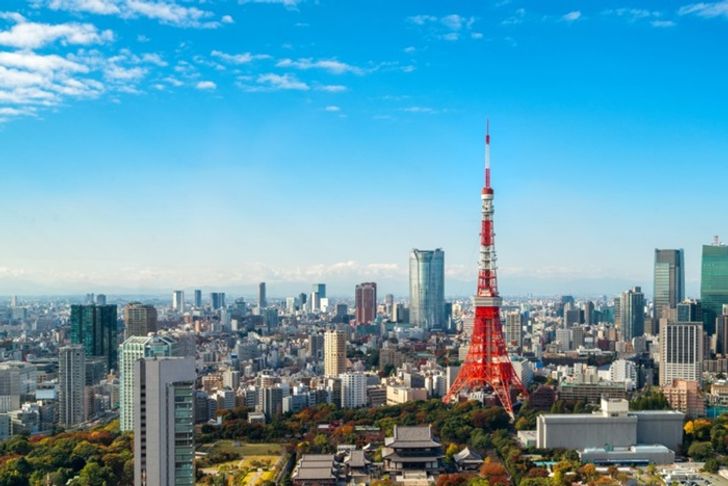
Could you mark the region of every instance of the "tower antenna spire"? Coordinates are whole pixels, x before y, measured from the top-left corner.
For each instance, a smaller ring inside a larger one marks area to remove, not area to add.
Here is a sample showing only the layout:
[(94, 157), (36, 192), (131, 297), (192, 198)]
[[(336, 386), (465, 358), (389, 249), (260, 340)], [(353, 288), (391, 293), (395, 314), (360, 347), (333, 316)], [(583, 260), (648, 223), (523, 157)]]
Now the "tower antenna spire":
[(486, 121), (485, 152), (485, 187), (489, 190), (491, 187), (491, 173), (490, 160), (490, 145), (489, 122), (489, 117)]

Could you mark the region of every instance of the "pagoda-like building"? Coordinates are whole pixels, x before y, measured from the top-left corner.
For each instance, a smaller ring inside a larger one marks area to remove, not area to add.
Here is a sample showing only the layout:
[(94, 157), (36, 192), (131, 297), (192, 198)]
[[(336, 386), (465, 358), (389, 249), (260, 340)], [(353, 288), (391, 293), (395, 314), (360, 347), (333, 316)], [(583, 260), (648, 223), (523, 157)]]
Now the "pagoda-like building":
[(401, 473), (417, 471), (422, 471), (428, 473), (439, 473), (441, 460), (444, 456), (441, 444), (433, 439), (431, 426), (395, 426), (392, 437), (386, 437), (382, 455), (384, 471), (391, 473)]

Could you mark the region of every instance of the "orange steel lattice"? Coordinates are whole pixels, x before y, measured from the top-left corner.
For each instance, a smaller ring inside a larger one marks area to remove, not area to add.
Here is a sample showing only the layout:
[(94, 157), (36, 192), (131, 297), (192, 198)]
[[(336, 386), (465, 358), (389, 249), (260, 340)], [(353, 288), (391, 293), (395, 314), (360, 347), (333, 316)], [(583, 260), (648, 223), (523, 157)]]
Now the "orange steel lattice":
[(494, 210), (493, 205), (494, 192), (491, 186), (490, 167), (490, 138), (488, 125), (485, 142), (485, 183), (481, 194), (482, 206), (482, 222), (477, 295), (474, 298), (475, 312), (473, 329), (469, 351), (456, 379), (443, 399), (445, 403), (458, 399), (462, 392), (481, 390), (491, 390), (499, 399), (505, 410), (513, 417), (513, 402), (512, 389), (525, 396), (527, 391), (516, 374), (509, 358), (503, 335), (500, 314), (501, 301), (497, 288), (496, 264), (493, 221)]

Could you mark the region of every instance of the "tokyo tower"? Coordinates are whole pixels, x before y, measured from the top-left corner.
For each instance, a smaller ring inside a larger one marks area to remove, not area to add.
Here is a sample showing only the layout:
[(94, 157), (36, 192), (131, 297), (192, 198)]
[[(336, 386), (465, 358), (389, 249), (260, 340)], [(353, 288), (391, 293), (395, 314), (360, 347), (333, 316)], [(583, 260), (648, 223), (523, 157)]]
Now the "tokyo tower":
[(456, 379), (443, 399), (445, 403), (458, 399), (461, 394), (478, 390), (491, 391), (498, 397), (504, 409), (513, 417), (513, 403), (511, 390), (515, 389), (525, 396), (527, 391), (516, 374), (508, 356), (500, 319), (501, 300), (497, 288), (496, 261), (493, 224), (494, 208), (493, 204), (494, 192), (491, 186), (490, 161), (490, 137), (488, 123), (485, 139), (485, 182), (481, 193), (482, 209), (482, 220), (481, 224), (477, 292), (474, 298), (475, 314), (472, 334), (469, 350)]

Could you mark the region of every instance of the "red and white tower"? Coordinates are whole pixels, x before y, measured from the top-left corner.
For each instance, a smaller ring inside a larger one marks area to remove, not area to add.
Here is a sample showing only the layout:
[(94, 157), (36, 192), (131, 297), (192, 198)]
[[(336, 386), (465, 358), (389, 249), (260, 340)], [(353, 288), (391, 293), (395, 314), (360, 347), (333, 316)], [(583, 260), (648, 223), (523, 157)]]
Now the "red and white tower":
[(496, 395), (507, 412), (513, 417), (513, 403), (511, 391), (515, 390), (526, 396), (527, 391), (516, 374), (508, 355), (500, 319), (500, 311), (501, 299), (498, 293), (497, 284), (493, 218), (494, 214), (494, 192), (491, 186), (490, 161), (490, 137), (488, 123), (485, 139), (485, 183), (481, 193), (482, 207), (482, 220), (480, 236), (480, 256), (479, 260), (477, 292), (474, 298), (475, 312), (473, 328), (469, 351), (456, 379), (443, 399), (445, 403), (458, 399), (462, 392), (481, 390), (490, 390)]

